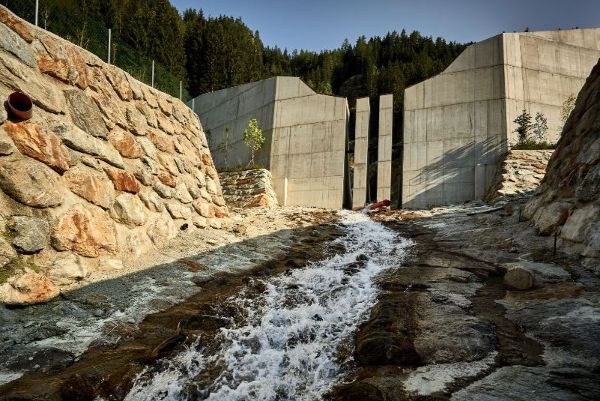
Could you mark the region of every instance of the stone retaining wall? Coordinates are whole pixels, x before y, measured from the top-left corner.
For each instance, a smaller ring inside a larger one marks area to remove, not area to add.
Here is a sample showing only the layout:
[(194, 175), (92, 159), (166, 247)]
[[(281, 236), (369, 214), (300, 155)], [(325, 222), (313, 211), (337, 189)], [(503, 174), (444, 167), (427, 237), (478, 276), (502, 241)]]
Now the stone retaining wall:
[(548, 171), (534, 197), (524, 209), (523, 216), (532, 220), (541, 234), (549, 235), (559, 233), (562, 244), (571, 245), (583, 257), (585, 262), (598, 271), (600, 266), (600, 205), (600, 64), (598, 62), (578, 96), (575, 107), (566, 123), (556, 150), (548, 163)]
[(489, 202), (499, 197), (510, 197), (523, 195), (531, 193), (538, 187), (545, 174), (548, 162), (554, 150), (510, 150), (503, 161), (498, 175), (494, 184), (490, 189), (486, 198)]
[(32, 97), (34, 104), (33, 119), (23, 122), (9, 119), (5, 110), (0, 108), (0, 233), (0, 301), (19, 304), (43, 301), (57, 294), (60, 286), (85, 279), (91, 270), (100, 269), (108, 270), (123, 267), (122, 260), (130, 260), (174, 237), (181, 227), (220, 227), (219, 218), (228, 214), (207, 142), (198, 118), (185, 104), (138, 81), (117, 67), (107, 64), (92, 54), (46, 31), (27, 23), (0, 5), (0, 98), (3, 102), (12, 91), (21, 91)]
[(218, 173), (223, 190), (223, 195), (228, 205), (232, 206), (245, 208), (250, 207), (265, 207), (269, 208), (278, 206), (277, 198), (272, 185), (271, 173), (265, 169), (250, 170), (235, 172), (224, 172)]

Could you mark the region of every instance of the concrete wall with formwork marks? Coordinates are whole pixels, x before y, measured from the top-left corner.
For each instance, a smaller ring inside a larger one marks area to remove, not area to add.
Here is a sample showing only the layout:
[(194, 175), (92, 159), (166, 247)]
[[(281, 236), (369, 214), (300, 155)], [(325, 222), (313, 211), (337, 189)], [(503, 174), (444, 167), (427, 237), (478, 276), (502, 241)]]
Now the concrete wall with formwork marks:
[(545, 139), (551, 142), (557, 141), (561, 127), (560, 108), (569, 95), (578, 93), (590, 71), (600, 56), (600, 29), (580, 29), (566, 31), (501, 34), (470, 46), (441, 74), (405, 90), (403, 143), (402, 204), (404, 208), (423, 208), (482, 199), (493, 181), (498, 166), (511, 144), (516, 143), (514, 119), (525, 109), (533, 116), (540, 111), (548, 120), (549, 129)]
[(380, 95), (379, 108), (378, 142), (377, 177), (377, 200), (380, 201), (386, 199), (390, 200), (391, 196), (392, 145), (393, 104), (393, 95)]
[[(271, 171), (274, 189), (281, 204), (335, 208), (341, 208), (343, 203), (345, 166), (345, 151), (349, 110), (346, 99), (318, 94), (296, 77), (275, 77), (269, 79), (198, 96), (194, 101), (194, 108), (209, 135), (209, 145), (214, 154), (215, 163), (219, 169), (247, 164), (250, 159), (250, 153), (241, 138), (250, 118), (257, 118), (267, 141), (257, 156), (257, 161)], [(226, 150), (222, 144), (226, 141), (228, 134), (230, 147)]]
[(370, 105), (369, 98), (361, 98), (356, 100), (355, 134), (354, 147), (353, 185), (352, 208), (355, 209), (363, 208), (367, 200), (367, 190), (368, 152), (369, 127), (370, 117)]

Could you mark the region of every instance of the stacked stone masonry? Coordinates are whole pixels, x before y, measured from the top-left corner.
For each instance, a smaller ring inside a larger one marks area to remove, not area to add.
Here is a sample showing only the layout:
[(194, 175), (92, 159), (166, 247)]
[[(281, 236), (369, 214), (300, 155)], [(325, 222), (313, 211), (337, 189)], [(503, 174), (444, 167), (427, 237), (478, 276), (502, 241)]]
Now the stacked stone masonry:
[(0, 98), (5, 100), (12, 91), (21, 91), (30, 96), (34, 102), (33, 118), (28, 121), (13, 120), (2, 107), (0, 114), (0, 231), (0, 299), (7, 303), (33, 303), (55, 296), (60, 285), (83, 279), (93, 270), (120, 265), (119, 260), (132, 259), (175, 236), (181, 227), (220, 227), (219, 219), (228, 214), (218, 177), (198, 118), (185, 104), (137, 81), (123, 71), (104, 62), (92, 54), (46, 31), (33, 26), (0, 6)]
[(269, 171), (265, 169), (254, 169), (234, 172), (220, 172), (219, 176), (222, 187), (223, 195), (227, 203), (231, 207), (238, 207), (242, 208), (255, 207), (259, 207), (272, 208), (278, 205), (277, 197), (273, 188), (271, 175)]
[(600, 62), (594, 68), (578, 97), (575, 107), (565, 125), (563, 133), (557, 147), (548, 164), (547, 173), (533, 198), (523, 210), (523, 216), (532, 220), (541, 234), (550, 235), (558, 233), (562, 241), (583, 256), (590, 266), (599, 269), (600, 247)]
[(486, 198), (487, 200), (492, 201), (499, 197), (508, 197), (521, 196), (533, 193), (538, 187), (546, 172), (548, 162), (554, 150), (512, 150), (508, 152), (502, 164), (494, 184), (490, 189)]

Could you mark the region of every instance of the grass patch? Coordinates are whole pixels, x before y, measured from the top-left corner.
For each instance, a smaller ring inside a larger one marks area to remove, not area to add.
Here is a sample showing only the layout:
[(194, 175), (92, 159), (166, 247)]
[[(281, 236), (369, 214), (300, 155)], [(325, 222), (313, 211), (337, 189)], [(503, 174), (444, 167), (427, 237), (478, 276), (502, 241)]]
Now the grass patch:
[(33, 261), (33, 256), (26, 256), (20, 255), (10, 260), (4, 267), (0, 267), (0, 285), (7, 281), (10, 277), (14, 276), (17, 272), (24, 271), (28, 269), (33, 271), (37, 273), (42, 273), (43, 269)]

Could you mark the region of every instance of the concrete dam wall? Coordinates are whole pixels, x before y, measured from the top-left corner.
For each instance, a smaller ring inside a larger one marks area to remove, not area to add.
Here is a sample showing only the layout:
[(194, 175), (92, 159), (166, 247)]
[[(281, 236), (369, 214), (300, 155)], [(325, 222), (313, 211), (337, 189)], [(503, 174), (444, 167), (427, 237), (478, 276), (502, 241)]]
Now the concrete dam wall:
[(547, 141), (556, 142), (560, 135), (561, 127), (560, 110), (565, 100), (571, 95), (577, 95), (600, 55), (600, 29), (578, 29), (561, 31), (513, 33), (502, 34), (470, 46), (441, 74), (405, 90), (403, 144), (404, 148), (402, 198), (403, 208), (425, 208), (483, 198), (488, 188), (492, 185), (498, 166), (511, 144), (516, 142), (514, 119), (525, 109), (533, 115), (541, 111), (548, 119)]

